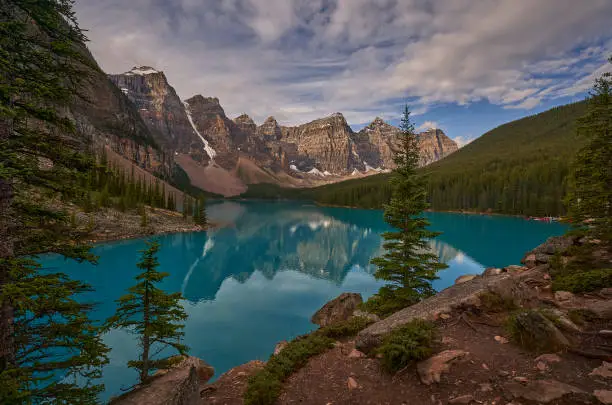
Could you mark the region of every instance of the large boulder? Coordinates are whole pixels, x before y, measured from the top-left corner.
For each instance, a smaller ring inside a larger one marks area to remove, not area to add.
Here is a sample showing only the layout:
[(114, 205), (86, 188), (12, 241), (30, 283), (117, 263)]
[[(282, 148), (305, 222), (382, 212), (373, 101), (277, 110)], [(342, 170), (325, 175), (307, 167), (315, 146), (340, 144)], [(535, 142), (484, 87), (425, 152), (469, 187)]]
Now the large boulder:
[(361, 294), (357, 293), (344, 293), (327, 303), (312, 316), (311, 322), (322, 327), (347, 320), (350, 318), (358, 307), (363, 301)]
[(565, 236), (560, 236), (556, 237), (550, 237), (545, 242), (526, 254), (523, 258), (521, 262), (530, 268), (540, 264), (544, 264), (549, 262), (551, 256), (557, 253), (562, 253), (575, 243), (575, 237)]

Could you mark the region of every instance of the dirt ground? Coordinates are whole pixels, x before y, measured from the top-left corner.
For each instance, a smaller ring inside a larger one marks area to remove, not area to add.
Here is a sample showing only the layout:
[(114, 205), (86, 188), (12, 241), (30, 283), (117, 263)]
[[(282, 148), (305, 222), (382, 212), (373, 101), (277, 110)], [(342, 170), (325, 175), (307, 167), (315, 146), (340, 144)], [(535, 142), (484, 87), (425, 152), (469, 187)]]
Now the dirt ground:
[[(525, 405), (541, 403), (514, 398), (507, 386), (524, 384), (539, 380), (554, 380), (571, 385), (585, 393), (568, 395), (547, 403), (554, 405), (601, 404), (591, 394), (596, 390), (612, 390), (612, 380), (588, 375), (596, 368), (602, 365), (602, 360), (589, 359), (569, 353), (557, 353), (562, 361), (556, 363), (536, 360), (539, 354), (526, 351), (511, 343), (499, 343), (494, 337), (504, 335), (504, 328), (474, 323), (457, 322), (456, 314), (449, 319), (438, 322), (439, 344), (435, 351), (458, 349), (470, 353), (460, 364), (453, 364), (447, 374), (442, 374), (441, 381), (428, 386), (421, 382), (414, 365), (394, 376), (382, 371), (378, 358), (357, 358), (349, 356), (354, 347), (354, 341), (340, 342), (331, 350), (310, 360), (308, 364), (288, 379), (277, 404), (306, 404), (337, 405), (348, 404), (379, 405), (394, 404), (419, 405), (423, 404), (442, 405), (450, 404)], [(237, 405), (243, 403), (241, 398), (249, 375), (260, 368), (248, 367), (244, 370), (232, 371), (234, 377), (221, 378), (203, 396), (203, 403)], [(607, 344), (603, 338), (586, 334), (582, 337), (584, 347)], [(349, 377), (357, 383), (357, 388), (349, 388)], [(612, 325), (593, 325), (594, 331)]]

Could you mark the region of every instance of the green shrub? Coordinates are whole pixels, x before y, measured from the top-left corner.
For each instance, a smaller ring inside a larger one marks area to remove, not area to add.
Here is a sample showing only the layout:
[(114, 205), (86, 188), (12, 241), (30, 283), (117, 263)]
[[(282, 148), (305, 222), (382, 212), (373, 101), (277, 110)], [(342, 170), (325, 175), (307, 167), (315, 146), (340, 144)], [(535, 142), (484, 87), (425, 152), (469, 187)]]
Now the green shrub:
[(282, 390), (282, 383), (293, 373), (305, 365), (311, 357), (322, 353), (333, 346), (337, 338), (353, 336), (373, 322), (365, 317), (355, 317), (346, 321), (334, 324), (318, 330), (310, 334), (298, 337), (292, 341), (277, 355), (271, 356), (264, 368), (249, 379), (247, 389), (244, 396), (244, 405), (266, 405), (275, 403)]
[(395, 330), (385, 337), (381, 346), (377, 349), (377, 353), (382, 355), (381, 364), (387, 371), (392, 372), (400, 370), (415, 361), (421, 360), (431, 356), (433, 342), (435, 335), (435, 330), (434, 325), (430, 322), (417, 319)]
[(330, 325), (316, 332), (319, 333), (326, 337), (338, 339), (339, 338), (355, 336), (359, 332), (364, 329), (368, 326), (374, 322), (366, 317), (354, 317), (346, 321)]
[(415, 304), (415, 301), (409, 301), (399, 300), (395, 298), (390, 294), (384, 295), (377, 294), (372, 296), (359, 307), (365, 311), (377, 315), (382, 318), (388, 317), (390, 315), (405, 308)]
[(554, 291), (567, 291), (575, 293), (580, 293), (591, 292), (603, 288), (612, 287), (612, 268), (606, 268), (604, 269), (594, 269), (586, 271), (563, 272), (563, 273), (553, 276), (553, 282), (552, 286)]
[(266, 405), (274, 403), (280, 394), (282, 387), (282, 382), (294, 372), (306, 364), (308, 359), (325, 351), (333, 346), (334, 340), (316, 332), (311, 334), (300, 337), (292, 341), (277, 355), (273, 355), (262, 370), (250, 378), (248, 384), (244, 397), (245, 405)]
[(520, 346), (532, 351), (559, 350), (565, 347), (563, 334), (555, 327), (555, 319), (551, 320), (545, 313), (535, 310), (523, 310), (515, 313), (506, 320), (506, 331), (510, 334), (512, 341)]
[(487, 312), (497, 313), (504, 312), (508, 312), (517, 309), (516, 303), (511, 299), (492, 292), (485, 292), (479, 296), (481, 303), (481, 307)]

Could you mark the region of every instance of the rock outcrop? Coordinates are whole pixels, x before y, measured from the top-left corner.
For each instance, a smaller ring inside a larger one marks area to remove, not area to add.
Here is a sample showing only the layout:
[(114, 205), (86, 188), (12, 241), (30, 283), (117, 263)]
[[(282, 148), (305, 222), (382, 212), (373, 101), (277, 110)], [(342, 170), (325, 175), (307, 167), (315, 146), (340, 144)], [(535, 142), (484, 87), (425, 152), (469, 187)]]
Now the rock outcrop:
[(341, 322), (349, 319), (358, 307), (363, 302), (361, 294), (356, 293), (344, 293), (333, 300), (327, 303), (313, 315), (311, 321), (313, 323), (323, 327), (330, 325), (334, 323)]
[(442, 313), (449, 313), (458, 308), (469, 307), (477, 307), (481, 305), (480, 297), (483, 293), (490, 292), (514, 301), (519, 304), (527, 304), (537, 300), (537, 292), (527, 282), (544, 278), (546, 268), (535, 268), (528, 272), (513, 274), (507, 272), (486, 277), (477, 277), (463, 283), (454, 285), (440, 292), (434, 296), (397, 312), (387, 318), (371, 325), (358, 334), (356, 342), (357, 348), (366, 352), (380, 345), (382, 338), (393, 330), (415, 319), (435, 320)]
[(155, 377), (148, 384), (141, 386), (117, 399), (112, 402), (115, 405), (198, 405), (201, 403), (200, 392), (201, 385), (203, 385), (212, 377), (214, 370), (200, 359), (193, 357), (188, 357), (171, 369)]

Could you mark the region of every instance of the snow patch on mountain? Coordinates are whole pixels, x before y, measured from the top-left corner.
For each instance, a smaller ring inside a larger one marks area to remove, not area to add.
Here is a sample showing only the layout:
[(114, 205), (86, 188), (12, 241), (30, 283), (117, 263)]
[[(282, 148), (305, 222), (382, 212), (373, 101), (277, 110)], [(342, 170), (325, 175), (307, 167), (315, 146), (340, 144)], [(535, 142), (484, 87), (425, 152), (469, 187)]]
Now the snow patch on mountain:
[(314, 168), (307, 172), (309, 174), (321, 176), (323, 177), (327, 175), (324, 173), (329, 173), (327, 172), (322, 172), (315, 167), (316, 168)]
[(146, 66), (141, 66), (143, 67), (135, 67), (128, 72), (124, 73), (127, 75), (142, 75), (155, 74), (160, 73), (160, 72), (150, 67)]
[(366, 163), (365, 164), (366, 172), (372, 171), (381, 172), (384, 170), (381, 168), (374, 168), (370, 166)]
[(183, 102), (188, 120), (192, 128), (196, 134), (201, 140), (204, 145), (204, 149), (210, 158), (213, 162), (216, 155), (216, 151), (210, 146), (208, 142), (201, 134), (197, 129), (192, 117), (191, 113), (189, 109), (189, 105), (187, 102)]

